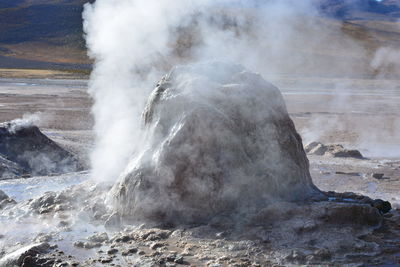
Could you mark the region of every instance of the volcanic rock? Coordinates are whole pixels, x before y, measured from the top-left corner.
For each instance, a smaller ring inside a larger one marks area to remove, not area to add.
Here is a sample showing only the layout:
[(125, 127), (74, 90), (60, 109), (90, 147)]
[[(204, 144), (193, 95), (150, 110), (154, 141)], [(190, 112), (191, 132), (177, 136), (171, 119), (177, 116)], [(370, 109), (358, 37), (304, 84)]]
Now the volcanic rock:
[[(0, 124), (0, 156), (7, 160), (3, 173), (6, 171), (18, 175), (24, 172), (28, 172), (34, 175), (46, 175), (54, 173), (63, 173), (81, 170), (81, 166), (77, 159), (70, 153), (62, 148), (53, 141), (44, 135), (36, 126), (28, 124), (23, 124), (19, 125), (17, 121), (8, 122)], [(6, 162), (3, 159), (0, 163)], [(12, 161), (14, 164), (7, 163)]]
[[(32, 257), (34, 257), (38, 255), (39, 254), (47, 252), (50, 248), (50, 245), (47, 243), (39, 243), (37, 244), (33, 244), (22, 248), (14, 252), (7, 255), (0, 260), (0, 267), (21, 266), (22, 266), (25, 260), (25, 259), (30, 262), (33, 261)], [(34, 265), (24, 265), (27, 266), (36, 266)]]
[(392, 207), (390, 202), (379, 199), (375, 199), (372, 203), (371, 205), (375, 208), (379, 210), (382, 214), (387, 213), (392, 209)]
[(309, 171), (309, 164), (303, 148), (301, 138), (288, 114), (280, 91), (257, 74), (248, 71), (240, 66), (217, 62), (177, 67), (161, 80), (151, 95), (144, 113), (145, 134), (143, 148), (131, 162), (121, 177), (119, 182), (113, 189), (115, 209), (125, 218), (140, 220), (187, 222), (207, 220), (211, 216), (224, 211), (232, 211), (240, 209), (256, 209), (276, 200), (298, 201), (321, 194), (312, 182)]
[(20, 166), (16, 163), (9, 160), (0, 155), (0, 179), (13, 179), (23, 175), (26, 171)]
[(372, 176), (373, 178), (378, 179), (383, 179), (384, 178), (384, 174), (382, 173), (373, 173)]
[(342, 145), (336, 144), (325, 145), (319, 142), (312, 142), (308, 144), (304, 148), (307, 154), (323, 156), (340, 157), (347, 157), (360, 159), (364, 159), (364, 158), (360, 151), (356, 150), (353, 150), (345, 149)]

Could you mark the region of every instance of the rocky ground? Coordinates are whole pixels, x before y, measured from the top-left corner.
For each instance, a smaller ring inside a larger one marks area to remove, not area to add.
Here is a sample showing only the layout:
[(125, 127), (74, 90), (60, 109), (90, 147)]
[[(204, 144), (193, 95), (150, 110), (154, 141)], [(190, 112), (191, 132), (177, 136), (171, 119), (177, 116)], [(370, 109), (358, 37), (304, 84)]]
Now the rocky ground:
[[(374, 139), (373, 147), (379, 147), (376, 137), (385, 134), (381, 148), (391, 144), (400, 144), (396, 132), (397, 122), (391, 119), (399, 114), (395, 101), (398, 96), (391, 91), (377, 97), (388, 105), (378, 113), (380, 108), (376, 95), (358, 95), (358, 101), (346, 106), (339, 114), (323, 103), (331, 103), (331, 96), (320, 92), (296, 94), (291, 90), (289, 81), (285, 80), (281, 84), (288, 107), (296, 126), (308, 141), (322, 141), (321, 146), (329, 147), (323, 154), (309, 151), (310, 169), (314, 183), (322, 190), (327, 192), (324, 197), (300, 203), (279, 202), (258, 210), (244, 210), (237, 214), (222, 214), (213, 218), (208, 223), (185, 225), (165, 225), (145, 223), (127, 225), (103, 204), (109, 186), (95, 184), (86, 172), (60, 176), (0, 181), (0, 216), (0, 266), (221, 266), (294, 266), (299, 265), (346, 266), (400, 266), (400, 219), (398, 191), (400, 187), (400, 157), (392, 151), (385, 156), (359, 142), (367, 130)], [(68, 150), (86, 159), (92, 140), (90, 129), (89, 101), (85, 92), (85, 84), (50, 82), (39, 85), (21, 85), (19, 81), (6, 81), (2, 83), (0, 118), (4, 121), (20, 117), (25, 113), (43, 112), (43, 118), (39, 125), (46, 135)], [(311, 136), (312, 125), (333, 120), (339, 126)], [(354, 157), (353, 152), (343, 158), (343, 152), (358, 149), (362, 157)], [(352, 118), (355, 122), (352, 127), (344, 127)], [(363, 86), (378, 86), (360, 80)], [(38, 84), (32, 81), (22, 81), (28, 84)], [(354, 100), (354, 94), (344, 98)], [(389, 212), (387, 199), (393, 208)], [(372, 119), (375, 125), (367, 124)], [(338, 155), (330, 151), (342, 152)], [(373, 105), (373, 98), (378, 104)]]
[[(106, 189), (87, 182), (56, 193), (49, 192), (37, 198), (16, 204), (11, 200), (2, 212), (2, 216), (8, 216), (10, 221), (25, 223), (36, 218), (49, 227), (38, 231), (30, 238), (24, 239), (24, 243), (5, 248), (1, 252), (4, 256), (0, 261), (0, 266), (65, 266), (251, 266), (318, 264), (329, 265), (379, 266), (400, 264), (399, 232), (400, 214), (397, 209), (385, 214), (389, 209), (381, 202), (351, 193), (344, 194), (330, 193), (323, 198), (298, 204), (283, 202), (279, 202), (256, 211), (246, 210), (239, 214), (221, 214), (211, 219), (208, 223), (187, 225), (160, 225), (142, 224), (126, 226), (102, 204), (101, 192)], [(78, 229), (83, 227), (87, 230), (80, 233)], [(97, 230), (88, 230), (97, 225)], [(11, 238), (6, 235), (1, 239)]]

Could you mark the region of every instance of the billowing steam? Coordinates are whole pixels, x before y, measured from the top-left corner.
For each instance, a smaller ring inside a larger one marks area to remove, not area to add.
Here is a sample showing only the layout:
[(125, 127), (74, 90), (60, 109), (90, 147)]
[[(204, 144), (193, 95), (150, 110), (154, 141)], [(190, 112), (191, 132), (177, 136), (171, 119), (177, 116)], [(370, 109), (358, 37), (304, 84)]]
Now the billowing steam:
[(146, 100), (155, 84), (173, 65), (210, 60), (230, 61), (260, 73), (265, 77), (285, 77), (285, 75), (349, 76), (356, 72), (361, 73), (371, 65), (364, 61), (365, 51), (360, 45), (345, 36), (342, 32), (340, 22), (321, 18), (310, 0), (299, 1), (295, 0), (248, 1), (226, 0), (215, 1), (211, 0), (98, 0), (93, 4), (86, 4), (84, 12), (84, 28), (90, 55), (95, 59), (95, 67), (91, 77), (90, 92), (95, 101), (93, 112), (96, 120), (95, 129), (97, 144), (92, 156), (93, 176), (99, 180), (115, 180), (125, 167), (129, 158), (141, 143), (141, 131), (140, 116)]

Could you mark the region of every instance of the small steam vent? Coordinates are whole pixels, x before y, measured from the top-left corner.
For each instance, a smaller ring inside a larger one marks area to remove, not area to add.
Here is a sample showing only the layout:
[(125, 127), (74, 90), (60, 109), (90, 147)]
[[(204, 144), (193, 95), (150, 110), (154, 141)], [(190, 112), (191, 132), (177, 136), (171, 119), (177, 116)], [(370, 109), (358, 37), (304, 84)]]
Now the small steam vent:
[(132, 160), (113, 189), (113, 196), (115, 207), (122, 216), (134, 220), (184, 222), (203, 221), (218, 213), (261, 208), (274, 201), (299, 201), (321, 194), (312, 182), (309, 171), (309, 163), (303, 148), (301, 138), (288, 114), (280, 91), (257, 74), (247, 71), (241, 66), (218, 62), (212, 62), (176, 67), (160, 81), (150, 97), (143, 116), (145, 133), (142, 149)]

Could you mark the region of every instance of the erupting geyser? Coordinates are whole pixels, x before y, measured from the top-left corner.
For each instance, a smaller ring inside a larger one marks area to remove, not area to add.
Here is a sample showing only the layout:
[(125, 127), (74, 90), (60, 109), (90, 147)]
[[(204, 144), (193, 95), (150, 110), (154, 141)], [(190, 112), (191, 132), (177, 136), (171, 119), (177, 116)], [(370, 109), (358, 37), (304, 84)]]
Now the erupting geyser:
[(296, 201), (303, 200), (320, 194), (319, 190), (314, 186), (310, 177), (308, 160), (302, 146), (302, 142), (287, 112), (284, 101), (278, 89), (266, 81), (259, 75), (248, 71), (240, 66), (225, 63), (213, 62), (177, 67), (161, 80), (151, 95), (144, 113), (145, 134), (142, 149), (132, 160), (113, 190), (116, 209), (122, 216), (136, 220), (172, 221), (186, 222), (204, 220), (220, 212), (257, 209), (277, 200)]

